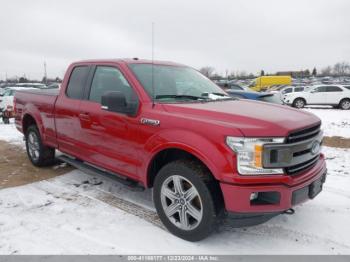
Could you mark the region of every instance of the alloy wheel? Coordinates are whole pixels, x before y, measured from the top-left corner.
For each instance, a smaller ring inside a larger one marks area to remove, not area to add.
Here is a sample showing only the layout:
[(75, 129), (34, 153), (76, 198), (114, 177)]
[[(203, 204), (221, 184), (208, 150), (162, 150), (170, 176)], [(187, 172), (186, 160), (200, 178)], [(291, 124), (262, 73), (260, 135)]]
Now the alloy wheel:
[(192, 230), (198, 226), (202, 220), (203, 216), (203, 207), (201, 198), (197, 190), (193, 184), (187, 179), (178, 175), (174, 175), (169, 177), (163, 182), (161, 190), (161, 201), (162, 207), (167, 218), (177, 227), (183, 230)]

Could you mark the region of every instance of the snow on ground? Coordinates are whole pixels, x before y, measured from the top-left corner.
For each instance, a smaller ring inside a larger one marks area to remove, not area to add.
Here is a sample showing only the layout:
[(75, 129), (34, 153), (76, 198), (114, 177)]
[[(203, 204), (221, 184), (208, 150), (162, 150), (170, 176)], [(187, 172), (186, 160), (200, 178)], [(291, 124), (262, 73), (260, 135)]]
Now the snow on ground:
[(303, 109), (316, 115), (322, 120), (322, 127), (324, 131), (324, 136), (338, 136), (346, 138), (350, 138), (350, 111), (348, 110), (335, 109), (327, 107), (311, 107)]
[(11, 124), (4, 124), (0, 119), (0, 140), (8, 141), (8, 142), (19, 145), (20, 144), (22, 144), (23, 139), (23, 135), (16, 129), (13, 119), (11, 119)]
[[(137, 192), (130, 191), (123, 186), (109, 180), (98, 178), (94, 178), (76, 170), (59, 177), (18, 187), (4, 189), (0, 190), (0, 254), (136, 254), (288, 254), (350, 254), (350, 228), (348, 224), (350, 213), (350, 149), (325, 148), (329, 173), (323, 192), (313, 200), (297, 207), (294, 215), (281, 215), (263, 224), (246, 228), (235, 229), (226, 224), (208, 238), (198, 243), (190, 243), (175, 237), (162, 228), (154, 213), (151, 191)], [(346, 138), (350, 136), (338, 122), (348, 118), (344, 111), (321, 109), (306, 109), (324, 118), (329, 114), (329, 125), (324, 121), (326, 135), (343, 133)], [(12, 143), (23, 145), (22, 136), (13, 126), (0, 124), (0, 140), (6, 140)], [(330, 124), (331, 120), (336, 120), (334, 125)], [(335, 128), (337, 132), (330, 129)]]
[[(0, 190), (0, 254), (16, 253), (21, 254), (167, 254), (286, 254), (350, 254), (350, 228), (347, 221), (350, 216), (350, 193), (348, 187), (350, 183), (350, 157), (349, 150), (325, 148), (330, 172), (323, 192), (315, 199), (297, 207), (295, 216), (281, 215), (263, 224), (252, 227), (236, 229), (226, 226), (222, 227), (210, 237), (198, 243), (190, 243), (175, 237), (160, 227), (157, 221), (153, 223), (148, 212), (153, 213), (154, 209), (151, 200), (151, 191), (133, 192), (116, 183), (100, 178), (94, 179), (78, 170), (56, 178), (19, 187)], [(130, 202), (138, 204), (140, 208), (116, 208), (113, 204), (112, 198), (123, 198)]]

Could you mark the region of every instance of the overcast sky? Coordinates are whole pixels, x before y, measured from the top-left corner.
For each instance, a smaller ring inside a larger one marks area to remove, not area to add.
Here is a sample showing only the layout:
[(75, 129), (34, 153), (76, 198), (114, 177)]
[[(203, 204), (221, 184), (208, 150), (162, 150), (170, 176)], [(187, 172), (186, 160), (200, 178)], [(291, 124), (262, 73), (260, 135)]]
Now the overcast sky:
[(128, 57), (151, 58), (151, 36), (152, 20), (155, 24), (155, 58), (159, 60), (169, 60), (186, 64), (197, 68), (208, 65), (215, 67), (219, 73), (224, 73), (226, 69), (230, 71), (243, 71), (256, 73), (262, 69), (268, 72), (287, 70), (311, 69), (315, 66), (322, 67), (341, 61), (350, 61), (350, 0), (233, 0), (229, 1), (153, 0), (141, 1), (123, 0), (0, 0), (0, 79), (4, 79), (7, 72), (8, 78), (15, 75), (41, 79), (43, 75), (43, 64), (46, 60), (49, 77), (62, 76), (69, 63), (76, 60), (94, 58), (109, 58)]

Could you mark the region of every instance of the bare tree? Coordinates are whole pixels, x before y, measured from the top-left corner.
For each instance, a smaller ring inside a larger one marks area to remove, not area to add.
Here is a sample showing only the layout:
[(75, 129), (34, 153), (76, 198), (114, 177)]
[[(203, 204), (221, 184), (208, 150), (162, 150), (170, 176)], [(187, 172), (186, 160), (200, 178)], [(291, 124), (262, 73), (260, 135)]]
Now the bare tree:
[(330, 66), (328, 66), (322, 69), (321, 70), (321, 75), (324, 76), (330, 76), (332, 72), (332, 67)]
[(209, 78), (212, 76), (215, 70), (214, 68), (209, 66), (207, 66), (200, 68), (200, 70), (199, 71), (204, 75)]
[(338, 76), (344, 76), (349, 72), (350, 68), (350, 64), (344, 61), (345, 62), (339, 62), (334, 65), (333, 70), (334, 74)]
[(317, 76), (317, 70), (315, 66), (312, 71), (312, 76)]

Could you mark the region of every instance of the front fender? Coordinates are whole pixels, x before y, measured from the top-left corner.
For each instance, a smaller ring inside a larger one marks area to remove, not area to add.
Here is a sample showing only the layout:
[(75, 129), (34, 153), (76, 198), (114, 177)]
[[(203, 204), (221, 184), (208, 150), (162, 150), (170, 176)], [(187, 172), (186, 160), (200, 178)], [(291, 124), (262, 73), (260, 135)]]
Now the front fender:
[[(154, 158), (161, 151), (168, 149), (179, 149), (187, 152), (193, 155), (205, 164), (217, 180), (221, 180), (224, 174), (231, 173), (233, 169), (232, 152), (224, 143), (225, 139), (223, 136), (221, 140), (216, 142), (193, 132), (185, 130), (174, 129), (170, 130), (165, 130), (158, 133), (153, 136), (145, 143), (143, 152), (147, 152), (148, 156), (142, 167), (142, 173), (147, 174), (148, 169)], [(147, 186), (148, 178), (144, 182)]]

